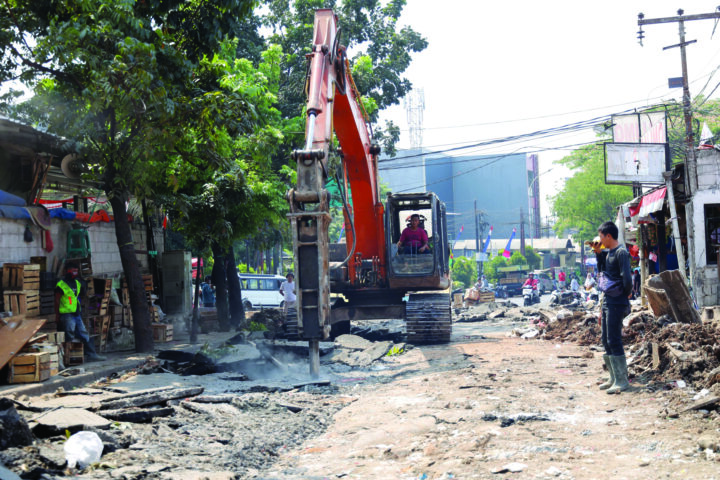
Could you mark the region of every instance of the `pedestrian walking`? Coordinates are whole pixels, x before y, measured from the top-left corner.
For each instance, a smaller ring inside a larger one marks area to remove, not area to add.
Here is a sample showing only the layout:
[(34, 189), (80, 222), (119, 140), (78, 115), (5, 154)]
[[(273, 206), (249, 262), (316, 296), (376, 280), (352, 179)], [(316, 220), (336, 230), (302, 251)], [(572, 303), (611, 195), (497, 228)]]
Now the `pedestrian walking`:
[(640, 296), (641, 292), (641, 276), (639, 271), (634, 269), (633, 274), (633, 298), (636, 298)]
[(283, 313), (287, 316), (288, 308), (296, 308), (296, 290), (294, 280), (294, 273), (288, 273), (286, 277), (286, 281), (283, 281), (280, 288), (280, 294), (284, 296), (283, 307)]
[(622, 321), (630, 312), (629, 296), (632, 290), (632, 282), (630, 266), (630, 256), (625, 247), (618, 242), (618, 227), (612, 222), (604, 222), (598, 230), (601, 245), (593, 245), (593, 249), (596, 254), (599, 272), (598, 279), (598, 288), (603, 292), (601, 322), (601, 337), (605, 352), (603, 359), (610, 373), (610, 379), (599, 386), (604, 389), (610, 394), (618, 393), (629, 388), (626, 359), (622, 342)]
[(211, 276), (206, 276), (203, 283), (201, 285), (201, 298), (203, 302), (203, 307), (215, 307), (215, 288), (212, 284), (211, 280)]

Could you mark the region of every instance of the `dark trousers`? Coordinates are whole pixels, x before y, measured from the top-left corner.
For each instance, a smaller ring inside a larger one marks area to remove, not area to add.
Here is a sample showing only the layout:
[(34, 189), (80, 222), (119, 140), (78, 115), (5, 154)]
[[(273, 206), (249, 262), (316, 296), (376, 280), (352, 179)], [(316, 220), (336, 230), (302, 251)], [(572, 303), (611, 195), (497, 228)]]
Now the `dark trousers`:
[(81, 341), (84, 345), (84, 350), (85, 354), (96, 355), (96, 351), (79, 313), (60, 314), (60, 323), (66, 335), (66, 341)]
[(630, 306), (624, 304), (616, 305), (604, 303), (602, 309), (601, 339), (607, 355), (611, 355), (620, 356), (624, 355), (624, 350), (622, 342), (622, 321), (630, 312)]

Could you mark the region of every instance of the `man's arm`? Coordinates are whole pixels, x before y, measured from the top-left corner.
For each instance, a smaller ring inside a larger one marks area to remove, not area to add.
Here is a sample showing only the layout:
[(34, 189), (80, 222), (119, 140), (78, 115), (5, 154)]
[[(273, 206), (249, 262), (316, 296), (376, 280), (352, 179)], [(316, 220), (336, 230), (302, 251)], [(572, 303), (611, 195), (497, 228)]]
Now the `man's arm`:
[(630, 266), (630, 257), (628, 252), (624, 248), (618, 249), (618, 257), (620, 272), (622, 278), (624, 294), (627, 296), (631, 293), (633, 287), (633, 283)]

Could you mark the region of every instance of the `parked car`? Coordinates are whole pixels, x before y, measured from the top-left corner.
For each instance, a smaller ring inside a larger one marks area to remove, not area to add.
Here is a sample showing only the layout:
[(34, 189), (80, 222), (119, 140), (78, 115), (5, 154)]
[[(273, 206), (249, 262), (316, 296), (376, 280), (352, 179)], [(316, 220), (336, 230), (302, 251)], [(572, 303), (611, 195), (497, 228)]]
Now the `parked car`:
[(280, 286), (285, 279), (285, 277), (279, 275), (265, 274), (250, 274), (240, 273), (239, 277), (241, 285), (243, 304), (245, 310), (250, 310), (262, 307), (281, 307), (285, 304), (283, 295), (279, 293)]
[(550, 292), (554, 290), (552, 278), (550, 274), (550, 270), (533, 270), (534, 278), (538, 280), (538, 289), (541, 295)]

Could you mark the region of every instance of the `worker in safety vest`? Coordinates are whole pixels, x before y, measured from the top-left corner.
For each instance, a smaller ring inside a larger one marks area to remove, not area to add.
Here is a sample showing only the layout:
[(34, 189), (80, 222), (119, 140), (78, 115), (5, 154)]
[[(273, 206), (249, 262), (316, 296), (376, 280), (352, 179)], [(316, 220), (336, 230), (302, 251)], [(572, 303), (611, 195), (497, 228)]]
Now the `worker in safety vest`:
[(88, 361), (98, 361), (107, 359), (97, 354), (87, 331), (81, 317), (80, 294), (84, 287), (79, 277), (79, 269), (77, 265), (73, 264), (68, 264), (66, 268), (66, 275), (57, 283), (55, 291), (56, 306), (59, 319), (60, 325), (66, 336), (66, 341), (82, 341), (84, 345), (84, 352)]

